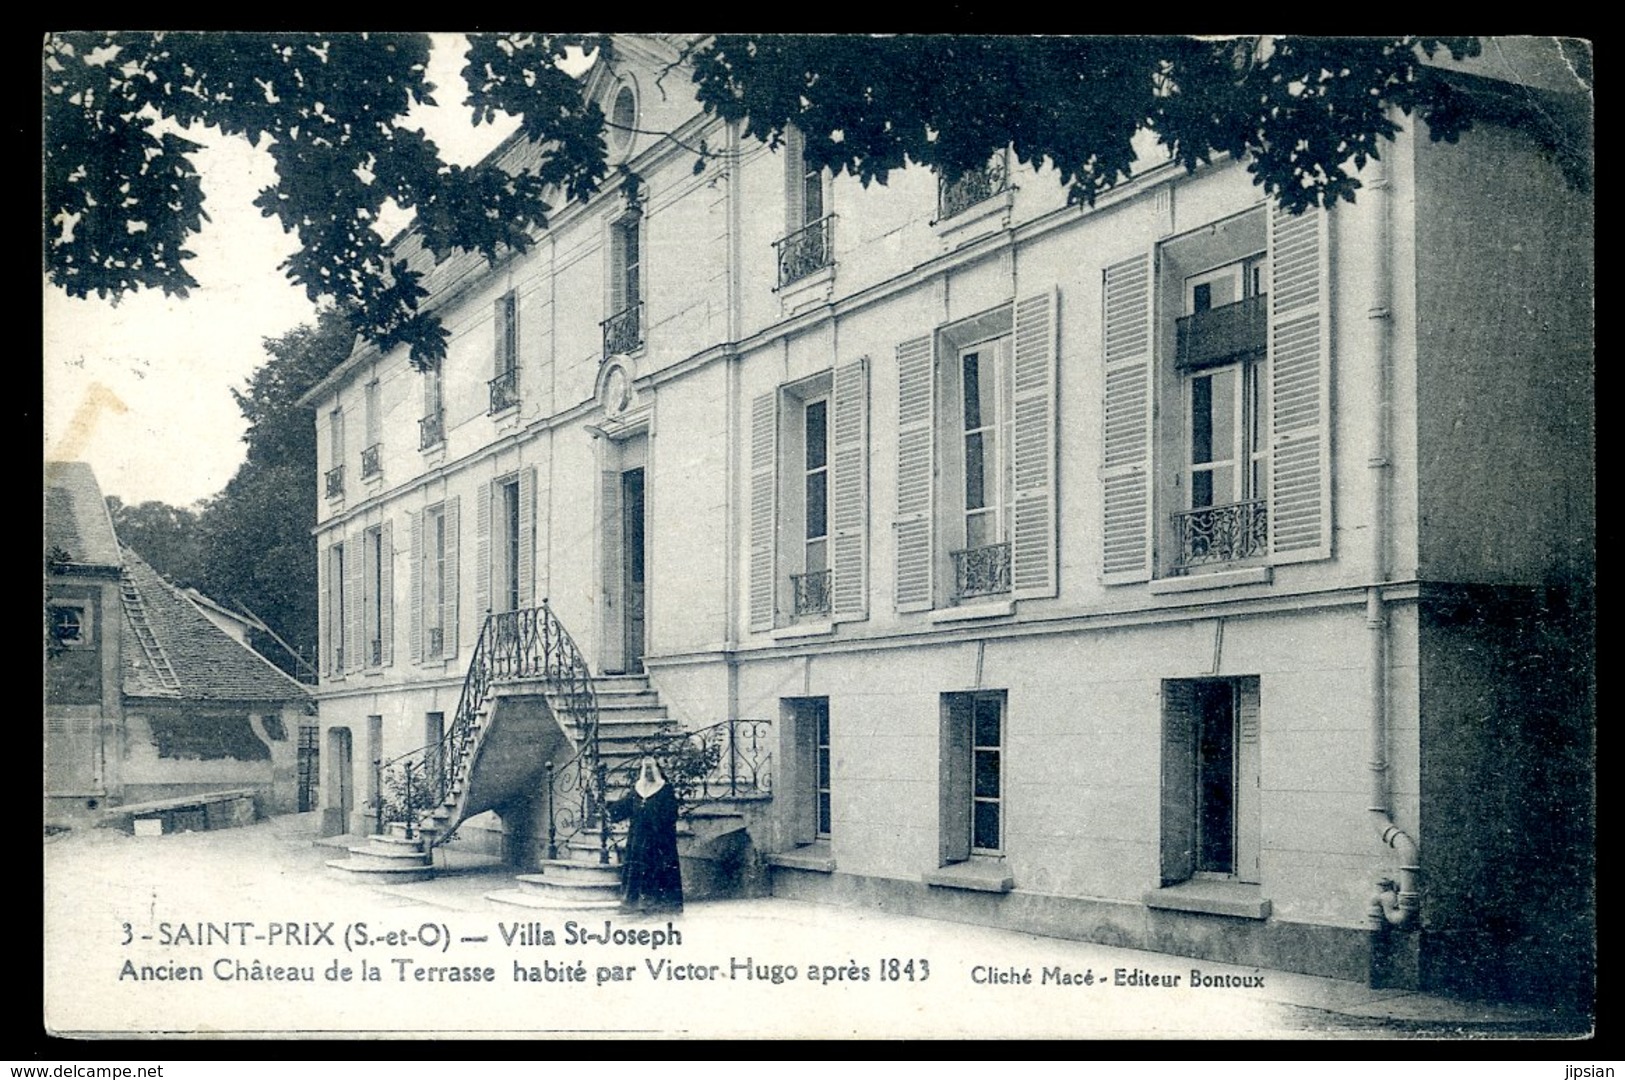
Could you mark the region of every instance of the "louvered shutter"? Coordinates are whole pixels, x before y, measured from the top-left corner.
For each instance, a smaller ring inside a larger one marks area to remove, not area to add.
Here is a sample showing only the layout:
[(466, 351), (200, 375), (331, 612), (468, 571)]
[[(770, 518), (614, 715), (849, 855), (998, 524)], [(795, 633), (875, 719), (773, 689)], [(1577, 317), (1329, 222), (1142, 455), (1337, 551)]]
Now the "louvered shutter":
[(409, 655), (411, 662), (420, 662), (423, 657), (424, 594), (424, 578), (423, 571), (425, 514), (408, 512), (409, 538)]
[(515, 366), (517, 349), (516, 300), (514, 294), (510, 293), (495, 301), (495, 324), (493, 374), (501, 375)]
[(332, 658), (332, 646), (330, 624), (333, 618), (333, 604), (336, 598), (332, 595), (330, 587), (333, 561), (333, 550), (331, 546), (323, 550), (319, 576), (319, 592), (318, 651), (322, 676), (330, 676), (335, 674)]
[(970, 857), (972, 792), (971, 762), (972, 754), (973, 698), (967, 694), (947, 694), (942, 716), (939, 743), (939, 857), (942, 864), (963, 861)]
[(482, 623), (491, 608), (492, 537), (491, 539), (493, 484), (480, 484), (476, 493), (476, 565), (475, 602), (477, 617)]
[(1103, 424), (1103, 545), (1102, 580), (1107, 584), (1147, 581), (1152, 575), (1152, 406), (1154, 381), (1152, 320), (1153, 290), (1152, 259), (1148, 253), (1106, 269), (1104, 277), (1104, 366), (1105, 394)]
[(350, 543), (345, 545), (344, 573), (345, 613), (345, 671), (359, 671), (364, 665), (364, 652), (362, 611), (363, 607), (363, 569), (365, 560), (358, 548), (365, 549), (364, 541), (360, 544)]
[(625, 568), (623, 538), (624, 512), (621, 495), (621, 474), (613, 468), (600, 472), (600, 518), (602, 533), (602, 582), (604, 639), (600, 661), (604, 672), (624, 671), (624, 650), (625, 626), (623, 613)]
[(933, 606), (934, 520), (934, 377), (933, 338), (926, 336), (901, 343), (897, 348), (899, 399), (897, 509), (895, 520), (895, 601), (898, 612), (926, 610)]
[(519, 533), (517, 574), (518, 578), (518, 606), (523, 609), (534, 606), (534, 558), (535, 540), (534, 536), (537, 469), (531, 467), (521, 471), (519, 476), (518, 501), (518, 527)]
[(392, 665), (394, 657), (394, 603), (393, 578), (395, 555), (393, 544), (393, 521), (386, 521), (381, 526), (380, 532), (379, 605), (379, 618), (381, 641), (381, 663), (386, 666)]
[(1161, 801), (1161, 879), (1163, 886), (1188, 880), (1195, 871), (1196, 825), (1196, 733), (1195, 684), (1189, 681), (1165, 681), (1162, 694), (1163, 730)]
[(1248, 883), (1261, 882), (1260, 789), (1261, 765), (1260, 734), (1260, 705), (1259, 682), (1257, 678), (1240, 679), (1236, 695), (1237, 721), (1236, 806), (1236, 873), (1239, 880)]
[(1327, 291), (1327, 213), (1314, 208), (1296, 217), (1277, 209), (1272, 212), (1270, 234), (1270, 296), (1269, 375), (1271, 428), (1269, 530), (1272, 562), (1293, 562), (1327, 558), (1331, 553), (1331, 507), (1329, 405), (1329, 307)]
[[(361, 659), (361, 667), (376, 667), (370, 635), (375, 624), (374, 614), (381, 613), (379, 589), (374, 588), (379, 579), (380, 559), (379, 547), (374, 541), (374, 535), (370, 530), (363, 532), (361, 545), (362, 561), (363, 624), (362, 629), (363, 653)], [(380, 659), (382, 646), (381, 640), (379, 644)], [(381, 531), (376, 535), (381, 541)]]
[(443, 508), (445, 536), (445, 593), (442, 620), (444, 642), (442, 658), (449, 659), (454, 658), (458, 651), (458, 632), (460, 611), (459, 512), (459, 497), (447, 498)]
[(1013, 371), (1013, 423), (1012, 472), (1014, 485), (1011, 542), (1011, 581), (1013, 598), (1050, 597), (1057, 592), (1056, 463), (1056, 294), (1052, 291), (1025, 298), (1016, 304)]
[(774, 626), (776, 614), (776, 482), (778, 407), (778, 391), (755, 397), (751, 408), (749, 606), (751, 631), (771, 630)]
[(864, 615), (867, 607), (867, 534), (868, 512), (867, 483), (868, 457), (868, 367), (866, 357), (835, 369), (833, 380), (833, 468), (832, 501), (833, 543), (831, 608), (834, 615)]

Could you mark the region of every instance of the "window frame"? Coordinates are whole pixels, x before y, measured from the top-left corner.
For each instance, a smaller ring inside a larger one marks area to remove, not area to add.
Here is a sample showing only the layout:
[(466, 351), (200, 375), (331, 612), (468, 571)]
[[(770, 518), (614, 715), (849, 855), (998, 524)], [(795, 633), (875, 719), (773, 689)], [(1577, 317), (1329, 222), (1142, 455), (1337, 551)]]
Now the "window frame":
[[(88, 600), (68, 599), (49, 599), (46, 604), (52, 620), (48, 631), (56, 645), (70, 649), (87, 649), (95, 646), (92, 606)], [(77, 631), (71, 639), (60, 635), (57, 620), (57, 612), (71, 612), (77, 615)]]
[(375, 669), (383, 666), (385, 653), (384, 642), (385, 621), (384, 614), (384, 583), (386, 572), (384, 561), (389, 555), (384, 549), (384, 531), (381, 525), (365, 528), (362, 534), (363, 558), (363, 596), (362, 627), (363, 667)]
[(342, 678), (348, 670), (347, 641), (347, 590), (346, 541), (340, 541), (329, 546), (328, 566), (327, 570), (329, 603), (328, 620), (328, 650), (332, 677)]
[[(942, 693), (940, 700), (939, 772), (939, 814), (940, 866), (1004, 858), (1008, 853), (1009, 822), (1008, 777), (1009, 691), (1002, 688)], [(985, 741), (980, 722), (984, 706), (995, 710), (996, 741)], [(982, 781), (990, 775), (994, 781), (989, 791)], [(985, 822), (991, 813), (991, 837)]]
[[(447, 613), (446, 609), (447, 591), (447, 520), (445, 503), (425, 508), (423, 521), (424, 539), (420, 580), (423, 584), (422, 610), (421, 614), (423, 635), (421, 649), (423, 660), (440, 660), (445, 654)], [(439, 641), (435, 642), (435, 632), (439, 634)]]

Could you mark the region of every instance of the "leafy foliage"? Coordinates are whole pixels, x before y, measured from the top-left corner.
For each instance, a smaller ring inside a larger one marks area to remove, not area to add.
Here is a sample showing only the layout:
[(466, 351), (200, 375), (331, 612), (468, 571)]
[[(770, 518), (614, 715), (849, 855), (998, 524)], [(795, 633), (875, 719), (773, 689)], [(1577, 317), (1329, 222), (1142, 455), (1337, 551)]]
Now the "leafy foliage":
[(1342, 167), (1363, 165), (1399, 129), (1386, 115), (1390, 106), (1426, 119), (1433, 137), (1454, 140), (1468, 123), (1461, 96), (1421, 59), (1444, 50), (1457, 59), (1478, 53), (1478, 39), (1397, 37), (1380, 39), (1095, 37), (1063, 38), (912, 36), (859, 38), (736, 35), (719, 37), (693, 53), (698, 97), (710, 112), (743, 125), (746, 134), (775, 145), (791, 123), (803, 133), (808, 162), (882, 184), (892, 171), (912, 162), (934, 168), (952, 181), (1008, 144), (1020, 163), (1054, 166), (1074, 201), (1090, 202), (1132, 173), (1135, 133), (1147, 130), (1180, 162), (1191, 169), (1222, 154), (1245, 157), (1256, 181), (1291, 210), (1352, 198), (1360, 183)]
[(155, 500), (127, 506), (116, 496), (107, 496), (107, 502), (114, 529), (120, 541), (132, 548), (163, 576), (180, 586), (202, 588), (206, 579), (203, 567), (203, 546), (199, 514)]
[[(424, 244), (438, 260), (459, 249), (495, 260), (505, 251), (526, 251), (558, 200), (584, 199), (607, 177), (603, 114), (559, 64), (571, 50), (609, 49), (609, 41), (592, 35), (472, 34), (464, 74), (475, 125), (511, 113), (538, 151), (523, 168), (448, 165), (431, 139), (403, 123), (411, 106), (433, 103), (427, 36), (414, 34), (188, 33), (76, 33), (50, 34), (44, 49), (46, 266), (51, 280), (74, 296), (111, 296), (153, 286), (181, 296), (194, 286), (186, 244), (206, 217), (190, 132), (199, 127), (268, 144), (278, 177), (254, 202), (300, 240), (282, 269), (312, 297), (334, 299), (353, 331), (386, 351), (403, 343), (420, 369), (444, 358), (448, 334), (433, 311), (424, 310), (421, 271), (394, 257), (376, 225), (387, 202), (414, 212)], [(695, 41), (688, 50), (699, 100), (707, 110), (774, 144), (792, 123), (805, 134), (808, 161), (873, 183), (911, 162), (934, 168), (951, 181), (1008, 145), (1020, 162), (1055, 167), (1073, 200), (1092, 201), (1133, 170), (1136, 133), (1147, 132), (1188, 169), (1224, 154), (1246, 158), (1257, 182), (1292, 210), (1354, 197), (1360, 183), (1344, 167), (1364, 164), (1396, 132), (1389, 107), (1426, 119), (1433, 138), (1454, 139), (1469, 123), (1464, 98), (1423, 57), (1476, 55), (1476, 38), (1309, 38), (834, 36), (729, 35)], [(711, 152), (700, 146), (696, 172)]]

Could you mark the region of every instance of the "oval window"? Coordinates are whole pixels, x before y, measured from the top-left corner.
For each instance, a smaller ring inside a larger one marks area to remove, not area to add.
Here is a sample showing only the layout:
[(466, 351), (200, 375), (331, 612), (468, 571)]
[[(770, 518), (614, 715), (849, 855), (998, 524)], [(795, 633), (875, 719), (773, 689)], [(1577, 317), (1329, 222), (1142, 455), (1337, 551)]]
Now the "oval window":
[(637, 113), (635, 92), (630, 85), (622, 85), (615, 94), (610, 112), (609, 142), (612, 149), (618, 153), (625, 153), (631, 145), (633, 138), (632, 129), (636, 127)]

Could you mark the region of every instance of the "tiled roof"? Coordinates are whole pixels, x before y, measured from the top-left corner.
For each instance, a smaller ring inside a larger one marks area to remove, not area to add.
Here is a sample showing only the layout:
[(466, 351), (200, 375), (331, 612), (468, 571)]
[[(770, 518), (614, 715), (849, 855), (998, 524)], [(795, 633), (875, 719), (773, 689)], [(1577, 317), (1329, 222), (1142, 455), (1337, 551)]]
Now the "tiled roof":
[(179, 589), (165, 580), (132, 549), (123, 548), (126, 646), (123, 650), (123, 690), (128, 696), (256, 702), (303, 701), (309, 697), (306, 688), (212, 623)]
[(71, 563), (109, 567), (120, 566), (120, 549), (103, 496), (90, 466), (82, 462), (46, 462), (45, 542), (47, 550), (56, 547), (66, 551)]

